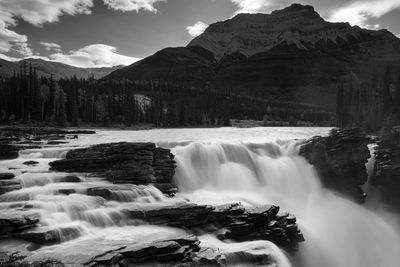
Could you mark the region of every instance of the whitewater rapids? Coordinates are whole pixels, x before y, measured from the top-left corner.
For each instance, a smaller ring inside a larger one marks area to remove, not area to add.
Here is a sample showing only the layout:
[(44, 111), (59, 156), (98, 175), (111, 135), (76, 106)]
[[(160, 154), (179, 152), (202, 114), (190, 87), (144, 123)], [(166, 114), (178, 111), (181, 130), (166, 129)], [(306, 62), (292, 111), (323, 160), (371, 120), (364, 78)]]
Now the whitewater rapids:
[[(292, 258), (268, 241), (257, 241), (238, 243), (221, 242), (209, 234), (198, 237), (204, 246), (218, 248), (232, 256), (231, 264), (236, 265), (235, 252), (242, 250), (272, 254), (279, 267), (399, 267), (400, 251), (399, 225), (394, 224), (389, 214), (374, 211), (378, 205), (366, 208), (322, 187), (315, 169), (298, 155), (298, 143), (294, 138), (304, 138), (326, 133), (329, 129), (311, 129), (306, 135), (302, 129), (241, 129), (224, 128), (220, 129), (186, 129), (147, 131), (101, 131), (94, 136), (81, 136), (67, 145), (51, 148), (22, 151), (18, 159), (0, 162), (0, 172), (12, 171), (23, 185), (22, 189), (0, 196), (0, 210), (28, 204), (43, 215), (42, 227), (77, 229), (79, 237), (59, 244), (38, 249), (35, 253), (55, 256), (74, 249), (78, 256), (85, 256), (82, 251), (94, 244), (109, 244), (133, 241), (139, 239), (152, 240), (163, 237), (168, 238), (183, 232), (182, 230), (158, 226), (139, 225), (124, 218), (119, 211), (126, 203), (171, 202), (186, 199), (196, 203), (218, 204), (240, 202), (244, 205), (273, 204), (295, 215), (305, 238), (296, 257)], [(110, 142), (129, 141), (157, 141), (159, 146), (171, 148), (176, 157), (177, 167), (174, 179), (179, 188), (179, 193), (172, 199), (165, 198), (155, 187), (126, 185), (124, 190), (116, 190), (114, 199), (109, 201), (84, 194), (86, 188), (96, 186), (114, 188), (109, 182), (95, 177), (88, 177), (78, 174), (81, 183), (67, 183), (61, 179), (67, 174), (48, 172), (48, 162), (65, 157), (66, 151), (74, 147)], [(75, 189), (76, 194), (66, 195), (59, 194), (59, 189)], [(22, 162), (33, 159), (39, 163), (36, 167), (24, 166)], [(279, 138), (292, 141), (273, 141)]]

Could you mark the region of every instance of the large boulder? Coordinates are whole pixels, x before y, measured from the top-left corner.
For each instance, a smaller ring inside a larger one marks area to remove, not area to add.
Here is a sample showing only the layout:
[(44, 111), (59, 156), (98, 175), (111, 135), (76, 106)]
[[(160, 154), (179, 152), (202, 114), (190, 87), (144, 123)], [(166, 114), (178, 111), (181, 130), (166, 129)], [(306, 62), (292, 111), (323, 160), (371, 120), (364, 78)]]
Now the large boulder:
[(163, 192), (168, 195), (173, 195), (177, 189), (171, 182), (175, 172), (175, 166), (174, 155), (167, 149), (156, 147), (154, 143), (132, 143), (122, 142), (120, 143), (113, 143), (96, 145), (91, 147), (73, 150), (68, 152), (65, 159), (52, 162), (50, 164), (52, 170), (71, 172), (85, 172), (94, 173), (106, 177), (109, 181), (119, 184), (133, 184), (142, 185), (153, 184)]
[(314, 165), (324, 186), (330, 189), (346, 195), (352, 198), (359, 203), (363, 203), (366, 195), (361, 187), (368, 179), (367, 169), (365, 165), (370, 157), (370, 152), (367, 145), (372, 141), (358, 128), (352, 128), (350, 129), (335, 129), (331, 130), (328, 136), (324, 137), (317, 136), (305, 142), (300, 149), (300, 155), (304, 156), (310, 164)]

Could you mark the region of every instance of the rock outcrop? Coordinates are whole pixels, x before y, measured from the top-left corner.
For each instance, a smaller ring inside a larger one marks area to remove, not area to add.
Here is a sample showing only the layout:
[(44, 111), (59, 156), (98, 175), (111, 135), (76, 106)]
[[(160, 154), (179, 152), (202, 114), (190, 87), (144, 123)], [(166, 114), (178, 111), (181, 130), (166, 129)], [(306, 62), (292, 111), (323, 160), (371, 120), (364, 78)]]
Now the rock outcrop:
[(0, 127), (0, 160), (5, 160), (18, 158), (19, 154), (19, 150), (40, 148), (46, 145), (56, 145), (61, 143), (59, 142), (65, 143), (62, 140), (73, 138), (77, 138), (77, 134), (95, 134), (95, 131), (87, 130), (66, 130), (57, 128), (49, 127)]
[(73, 150), (68, 152), (65, 159), (52, 162), (50, 164), (52, 170), (71, 172), (86, 172), (93, 173), (104, 176), (110, 181), (117, 184), (131, 184), (142, 185), (153, 184), (164, 193), (168, 195), (173, 195), (177, 189), (172, 183), (172, 178), (175, 172), (175, 166), (174, 155), (167, 149), (156, 147), (154, 143), (130, 143), (122, 142), (120, 143), (101, 144), (92, 147)]
[(323, 137), (317, 136), (305, 142), (300, 149), (300, 155), (304, 156), (310, 164), (314, 165), (318, 172), (320, 178), (323, 185), (330, 189), (346, 195), (352, 198), (359, 203), (363, 203), (366, 196), (361, 187), (367, 180), (368, 176), (365, 165), (370, 157), (370, 152), (367, 146), (370, 140), (360, 129), (355, 128), (341, 130), (337, 129), (332, 129), (328, 137)]
[(380, 191), (381, 199), (393, 209), (400, 210), (400, 136), (400, 127), (393, 129), (389, 135), (382, 138), (378, 143), (378, 147), (376, 150), (375, 155), (374, 176), (372, 180), (372, 185), (376, 186)]
[(22, 232), (24, 230), (35, 227), (38, 222), (40, 218), (40, 214), (36, 212), (27, 210), (3, 210), (0, 213), (0, 235), (10, 235)]
[(269, 206), (245, 207), (240, 204), (230, 204), (218, 206), (200, 205), (189, 203), (165, 204), (136, 205), (132, 205), (123, 210), (130, 218), (143, 220), (152, 224), (163, 225), (190, 229), (196, 232), (196, 229), (216, 234), (217, 237), (222, 240), (226, 239), (238, 241), (264, 240), (268, 240), (279, 246), (292, 251), (297, 249), (298, 243), (304, 241), (304, 239), (297, 226), (295, 217), (287, 213), (279, 213), (279, 207), (275, 206)]

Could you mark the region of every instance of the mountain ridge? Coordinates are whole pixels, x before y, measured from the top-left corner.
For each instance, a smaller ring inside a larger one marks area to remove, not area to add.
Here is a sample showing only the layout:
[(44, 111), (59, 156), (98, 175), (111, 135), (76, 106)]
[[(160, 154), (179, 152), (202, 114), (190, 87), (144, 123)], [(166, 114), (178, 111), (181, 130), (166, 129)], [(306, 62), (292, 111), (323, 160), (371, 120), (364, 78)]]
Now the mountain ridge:
[(334, 23), (326, 21), (310, 6), (294, 4), (286, 8), (274, 11), (270, 14), (239, 14), (230, 19), (212, 24), (199, 36), (195, 38), (185, 47), (166, 48), (134, 64), (117, 70), (108, 75), (106, 79), (150, 80), (185, 83), (190, 86), (213, 89), (224, 92), (272, 100), (301, 102), (319, 105), (334, 110), (338, 84), (343, 81), (367, 81), (376, 69), (379, 76), (384, 65), (393, 65), (396, 70), (400, 70), (400, 39), (385, 29), (376, 31), (365, 29), (345, 23)]
[(0, 59), (0, 76), (11, 77), (15, 71), (17, 74), (23, 67), (25, 61), (28, 68), (30, 63), (34, 69), (35, 68), (39, 76), (48, 76), (53, 75), (53, 78), (57, 79), (64, 78), (69, 78), (74, 76), (78, 78), (87, 78), (93, 76), (96, 78), (101, 78), (118, 69), (124, 66), (122, 65), (112, 67), (92, 68), (83, 68), (77, 67), (59, 62), (47, 61), (42, 59), (32, 58), (28, 58), (16, 62)]

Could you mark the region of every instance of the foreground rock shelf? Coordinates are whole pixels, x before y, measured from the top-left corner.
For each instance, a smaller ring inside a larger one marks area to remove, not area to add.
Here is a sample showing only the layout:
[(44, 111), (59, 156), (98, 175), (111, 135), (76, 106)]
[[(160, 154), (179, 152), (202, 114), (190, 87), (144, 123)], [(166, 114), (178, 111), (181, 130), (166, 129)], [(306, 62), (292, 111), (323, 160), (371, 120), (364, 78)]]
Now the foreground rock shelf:
[(86, 148), (78, 149), (68, 152), (65, 159), (56, 161), (50, 163), (51, 170), (70, 172), (83, 172), (94, 173), (107, 178), (110, 182), (120, 184), (154, 184), (159, 190), (168, 195), (174, 195), (177, 190), (176, 186), (172, 184), (172, 179), (175, 173), (175, 166), (174, 155), (167, 149), (156, 147), (154, 143), (130, 143), (122, 142), (120, 143), (102, 144)]
[(193, 230), (200, 229), (203, 231), (214, 233), (220, 239), (226, 239), (238, 241), (263, 240), (268, 240), (281, 247), (291, 250), (297, 249), (298, 243), (305, 241), (296, 224), (296, 218), (288, 213), (279, 213), (279, 207), (275, 206), (267, 206), (245, 207), (238, 203), (216, 206), (204, 205), (200, 205), (189, 203), (178, 203), (173, 205), (167, 204), (133, 205), (123, 210), (131, 218), (143, 220), (152, 224), (180, 227)]
[(314, 165), (318, 172), (321, 179), (322, 184), (328, 188), (346, 195), (352, 198), (359, 203), (363, 203), (366, 196), (361, 187), (368, 179), (367, 169), (365, 165), (370, 157), (370, 152), (367, 145), (372, 141), (358, 128), (353, 128), (349, 129), (333, 129), (327, 137), (322, 137), (318, 136), (311, 139), (304, 143), (300, 149), (300, 155), (304, 156), (310, 164)]

